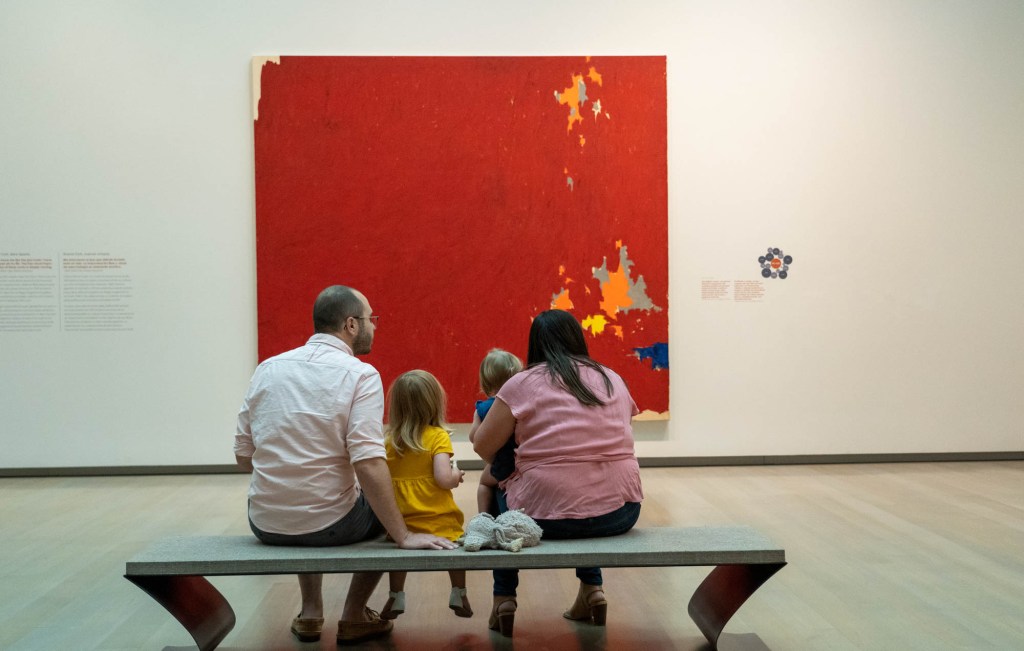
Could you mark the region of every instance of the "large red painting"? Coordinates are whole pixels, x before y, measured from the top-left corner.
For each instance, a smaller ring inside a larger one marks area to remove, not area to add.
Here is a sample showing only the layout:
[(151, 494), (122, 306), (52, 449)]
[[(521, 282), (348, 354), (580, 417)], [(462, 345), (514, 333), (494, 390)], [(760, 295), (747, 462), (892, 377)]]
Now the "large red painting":
[(380, 370), (386, 385), (406, 369), (423, 368), (435, 374), (448, 391), (450, 421), (469, 422), (478, 393), (477, 366), (488, 350), (498, 346), (525, 358), (530, 320), (551, 306), (569, 310), (583, 323), (592, 356), (621, 374), (647, 417), (668, 417), (668, 335), (666, 65), (665, 57), (284, 57), (254, 60), (256, 214), (259, 359), (301, 345), (312, 332), (311, 303), (327, 284), (345, 284), (364, 291), (380, 321), (372, 353), (364, 358)]

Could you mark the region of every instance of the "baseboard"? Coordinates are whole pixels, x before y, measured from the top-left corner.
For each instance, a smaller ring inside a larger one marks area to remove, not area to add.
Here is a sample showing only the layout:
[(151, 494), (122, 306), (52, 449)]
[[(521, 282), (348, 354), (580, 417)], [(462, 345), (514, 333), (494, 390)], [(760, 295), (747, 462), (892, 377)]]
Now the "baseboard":
[(911, 463), (922, 462), (1002, 461), (1024, 460), (1024, 451), (995, 451), (989, 452), (913, 453), (893, 453), (798, 455), (733, 456), (711, 457), (657, 457), (639, 458), (640, 467), (679, 467), (712, 466), (845, 464)]
[[(648, 468), (667, 467), (790, 465), (836, 464), (867, 464), (892, 463), (990, 461), (1013, 461), (1024, 460), (1024, 451), (929, 453), (857, 454), (815, 455), (770, 455), (691, 457), (639, 457), (639, 466)], [(208, 465), (69, 467), (39, 468), (0, 468), (0, 477), (51, 477), (161, 475), (227, 474), (242, 472), (233, 464), (212, 464)], [(463, 470), (480, 470), (485, 465), (479, 459), (461, 460), (457, 463)]]
[(57, 467), (49, 468), (0, 468), (0, 477), (57, 477), (90, 476), (177, 475), (215, 474), (242, 473), (235, 464), (211, 464), (209, 465), (138, 466)]

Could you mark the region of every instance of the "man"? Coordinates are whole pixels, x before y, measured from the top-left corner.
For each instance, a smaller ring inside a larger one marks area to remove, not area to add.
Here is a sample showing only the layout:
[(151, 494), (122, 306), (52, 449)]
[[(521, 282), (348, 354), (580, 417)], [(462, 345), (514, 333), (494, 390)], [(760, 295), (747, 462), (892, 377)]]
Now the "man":
[[(383, 440), (384, 391), (378, 371), (354, 357), (371, 351), (377, 319), (364, 295), (350, 288), (338, 285), (323, 289), (313, 307), (314, 334), (305, 345), (264, 361), (255, 371), (238, 417), (234, 449), (238, 466), (252, 474), (249, 496), (249, 522), (254, 534), (267, 545), (343, 546), (387, 532), (402, 549), (452, 549), (453, 542), (428, 534), (411, 533), (405, 525), (394, 497)], [(338, 644), (353, 643), (388, 633), (394, 624), (365, 607), (382, 573), (354, 573), (337, 631)], [(298, 575), (303, 607), (290, 628), (301, 641), (319, 640), (323, 624), (322, 575)]]

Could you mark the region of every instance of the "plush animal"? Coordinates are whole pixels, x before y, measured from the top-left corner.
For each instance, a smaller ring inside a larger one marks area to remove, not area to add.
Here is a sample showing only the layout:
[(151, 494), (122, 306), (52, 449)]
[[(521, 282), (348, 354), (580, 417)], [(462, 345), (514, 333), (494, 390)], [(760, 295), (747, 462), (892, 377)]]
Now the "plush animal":
[(464, 545), (465, 551), (478, 551), (483, 548), (499, 549), (518, 553), (523, 547), (537, 546), (540, 542), (542, 531), (538, 524), (521, 510), (510, 510), (495, 517), (488, 513), (481, 513), (472, 518), (466, 527), (464, 535), (457, 541)]

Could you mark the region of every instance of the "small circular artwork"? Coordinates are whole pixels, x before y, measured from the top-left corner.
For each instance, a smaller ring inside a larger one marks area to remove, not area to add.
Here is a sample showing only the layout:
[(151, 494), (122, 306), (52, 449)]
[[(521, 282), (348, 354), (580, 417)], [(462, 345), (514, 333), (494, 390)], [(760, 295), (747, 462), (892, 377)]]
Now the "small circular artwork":
[(761, 274), (763, 278), (771, 278), (784, 279), (788, 278), (793, 257), (785, 253), (782, 249), (775, 247), (768, 247), (766, 253), (758, 257), (758, 262), (761, 268)]

